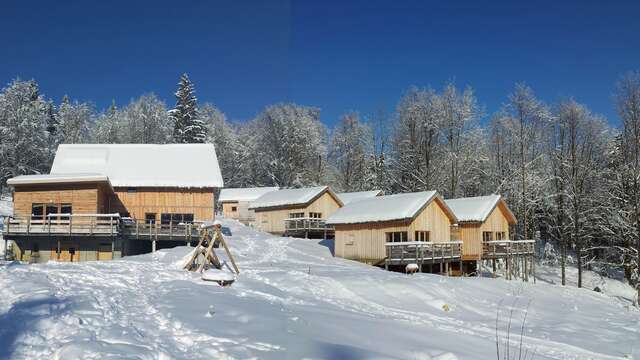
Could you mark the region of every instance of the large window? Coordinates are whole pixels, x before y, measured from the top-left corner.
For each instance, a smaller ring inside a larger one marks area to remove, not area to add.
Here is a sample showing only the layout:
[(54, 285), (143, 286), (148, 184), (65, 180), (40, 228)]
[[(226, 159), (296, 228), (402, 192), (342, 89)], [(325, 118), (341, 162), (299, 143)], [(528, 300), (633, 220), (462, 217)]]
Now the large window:
[(309, 215), (310, 218), (321, 219), (322, 217), (322, 213), (316, 212), (310, 212)]
[(32, 203), (32, 220), (44, 220), (42, 221), (50, 220), (54, 223), (61, 220), (69, 220), (69, 215), (63, 216), (59, 214), (72, 214), (72, 205), (68, 203), (58, 204), (54, 204)]
[(161, 216), (161, 224), (166, 225), (171, 224), (178, 225), (176, 224), (187, 223), (193, 223), (194, 219), (194, 218), (193, 214), (170, 213), (162, 213)]
[(408, 241), (408, 234), (405, 230), (404, 232), (387, 232), (386, 235), (386, 242), (404, 242)]
[(148, 224), (155, 224), (156, 222), (156, 213), (145, 213), (145, 223)]
[(33, 203), (32, 206), (32, 217), (31, 215), (32, 220), (43, 220), (44, 218), (44, 213), (45, 205), (41, 203)]
[(498, 240), (506, 240), (506, 236), (505, 232), (496, 232), (495, 235), (495, 239)]
[(426, 242), (430, 241), (429, 232), (430, 231), (415, 231), (415, 234), (414, 241), (419, 241)]
[(289, 213), (289, 218), (304, 218), (304, 212), (300, 212), (298, 213)]
[(485, 231), (485, 232), (482, 233), (483, 241), (493, 241), (493, 234), (494, 233)]

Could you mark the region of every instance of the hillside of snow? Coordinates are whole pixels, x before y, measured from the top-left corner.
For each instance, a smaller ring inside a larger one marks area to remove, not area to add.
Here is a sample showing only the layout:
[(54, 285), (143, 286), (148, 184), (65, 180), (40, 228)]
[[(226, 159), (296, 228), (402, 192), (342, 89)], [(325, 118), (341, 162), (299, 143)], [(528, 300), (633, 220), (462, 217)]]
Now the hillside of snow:
[(518, 351), (521, 331), (523, 352), (537, 359), (619, 359), (640, 358), (640, 312), (626, 301), (587, 289), (565, 288), (540, 281), (536, 284), (485, 278), (450, 278), (431, 274), (404, 275), (333, 257), (326, 241), (276, 237), (247, 228), (235, 222), (224, 221), (234, 234), (228, 239), (241, 271), (236, 283), (226, 288), (201, 280), (199, 275), (181, 270), (177, 264), (191, 249), (183, 247), (107, 262), (23, 264), (5, 262), (0, 265), (0, 358), (74, 359), (79, 358), (190, 359), (235, 358), (284, 359), (312, 358), (317, 359), (496, 359), (496, 313), (499, 312), (497, 329), (503, 353), (511, 313), (510, 356)]

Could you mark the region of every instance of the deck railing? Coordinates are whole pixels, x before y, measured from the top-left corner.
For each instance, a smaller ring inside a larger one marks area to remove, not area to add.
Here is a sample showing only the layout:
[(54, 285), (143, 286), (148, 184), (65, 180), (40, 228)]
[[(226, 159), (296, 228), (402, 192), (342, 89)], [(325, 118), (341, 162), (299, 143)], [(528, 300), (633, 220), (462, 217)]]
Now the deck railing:
[(411, 263), (415, 263), (419, 264), (426, 263), (435, 263), (443, 261), (448, 261), (460, 259), (462, 254), (462, 241), (432, 242), (412, 241), (414, 242), (389, 242), (385, 244), (386, 250), (386, 262), (390, 265), (399, 265)]
[(120, 216), (117, 214), (51, 214), (44, 216), (36, 216), (38, 215), (9, 217), (5, 218), (3, 234), (8, 235), (108, 235), (112, 236), (118, 234)]
[(527, 255), (533, 255), (534, 253), (535, 240), (497, 240), (493, 241), (483, 241), (483, 258), (498, 258), (510, 256)]
[(318, 231), (333, 230), (334, 228), (326, 224), (326, 220), (318, 218), (289, 218), (284, 220), (285, 222), (285, 231), (289, 232), (296, 231)]
[(10, 236), (46, 236), (53, 235), (58, 236), (62, 235), (75, 236), (113, 236), (124, 235), (131, 239), (150, 240), (184, 240), (188, 241), (197, 240), (199, 232), (198, 224), (183, 223), (175, 224), (145, 223), (127, 218), (122, 218), (117, 214), (51, 214), (46, 216), (21, 216), (5, 218), (3, 234)]

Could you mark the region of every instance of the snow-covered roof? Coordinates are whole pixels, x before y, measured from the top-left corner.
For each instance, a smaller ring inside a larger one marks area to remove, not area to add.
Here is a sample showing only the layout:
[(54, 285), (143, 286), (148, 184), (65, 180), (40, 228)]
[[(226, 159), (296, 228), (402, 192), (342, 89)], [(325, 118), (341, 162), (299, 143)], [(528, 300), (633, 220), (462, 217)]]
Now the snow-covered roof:
[(291, 189), (282, 189), (266, 193), (254, 201), (250, 202), (249, 209), (266, 208), (292, 206), (301, 205), (305, 205), (319, 196), (326, 191), (328, 191), (333, 194), (337, 201), (342, 205), (342, 202), (331, 191), (328, 186), (320, 186), (316, 187)]
[[(337, 211), (327, 219), (327, 224), (349, 224), (390, 221), (399, 220), (412, 219), (430, 202), (439, 197), (436, 191), (426, 191), (424, 192), (406, 193), (391, 195), (373, 197), (352, 202)], [(442, 200), (441, 202), (450, 217), (455, 218), (452, 212), (447, 209)]]
[(371, 191), (349, 192), (339, 193), (335, 193), (345, 205), (351, 202), (373, 197), (378, 196), (383, 194), (382, 190), (375, 190)]
[[(494, 195), (483, 196), (451, 199), (445, 200), (446, 204), (450, 207), (460, 222), (484, 222), (498, 204), (499, 202), (503, 201), (500, 195)], [(504, 208), (508, 212), (506, 215), (510, 223), (515, 223), (515, 217), (504, 203)]]
[(171, 187), (190, 188), (223, 187), (223, 181), (214, 146), (210, 144), (166, 144), (162, 145), (152, 144), (64, 144), (59, 146), (51, 170), (51, 174), (96, 173), (107, 175), (113, 187)]
[(218, 201), (221, 202), (237, 202), (252, 201), (257, 199), (266, 193), (274, 191), (279, 190), (279, 187), (255, 187), (251, 188), (226, 188), (221, 190)]
[(87, 182), (108, 182), (109, 180), (106, 175), (97, 173), (76, 173), (72, 174), (51, 174), (29, 175), (21, 175), (7, 180), (7, 185), (17, 185), (40, 184), (72, 183)]

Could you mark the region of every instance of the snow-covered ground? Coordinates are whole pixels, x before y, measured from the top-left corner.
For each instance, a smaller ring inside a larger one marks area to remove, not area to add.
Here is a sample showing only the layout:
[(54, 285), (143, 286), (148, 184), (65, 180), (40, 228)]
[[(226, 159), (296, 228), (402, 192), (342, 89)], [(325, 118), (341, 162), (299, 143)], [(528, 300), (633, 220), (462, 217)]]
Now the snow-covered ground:
[(536, 284), (485, 278), (451, 278), (426, 274), (412, 276), (388, 272), (358, 263), (332, 257), (325, 242), (271, 236), (225, 220), (234, 234), (228, 238), (242, 273), (231, 287), (223, 288), (211, 282), (202, 281), (198, 275), (181, 270), (177, 264), (190, 250), (184, 247), (108, 262), (24, 264), (8, 263), (0, 264), (0, 358), (29, 358), (66, 359), (87, 358), (194, 359), (231, 358), (290, 359), (306, 358), (343, 359), (383, 358), (412, 359), (496, 359), (496, 311), (500, 312), (497, 328), (501, 343), (505, 340), (511, 311), (511, 355), (518, 351), (524, 311), (529, 303), (522, 344), (529, 357), (535, 351), (535, 359), (617, 359), (640, 358), (640, 312), (621, 299), (589, 290), (553, 285), (540, 281)]

